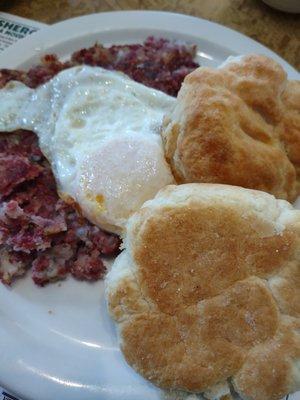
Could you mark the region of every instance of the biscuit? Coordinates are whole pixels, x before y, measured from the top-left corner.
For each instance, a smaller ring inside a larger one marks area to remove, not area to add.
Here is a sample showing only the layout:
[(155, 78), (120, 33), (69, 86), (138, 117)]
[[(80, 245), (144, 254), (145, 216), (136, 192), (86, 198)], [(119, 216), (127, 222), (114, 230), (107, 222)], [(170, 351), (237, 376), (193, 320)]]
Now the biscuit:
[(178, 183), (199, 182), (230, 184), (269, 192), (276, 197), (292, 201), (298, 196), (300, 185), (300, 82), (287, 80), (286, 74), (280, 65), (265, 56), (249, 55), (226, 63), (218, 69), (200, 67), (186, 77), (178, 95), (176, 104), (172, 112), (165, 117), (162, 133), (166, 156)]
[(106, 290), (109, 312), (117, 324), (122, 351), (127, 361), (136, 371), (156, 385), (162, 388), (211, 393), (221, 387), (225, 388), (232, 385), (241, 398), (247, 400), (276, 400), (300, 388), (300, 339), (297, 330), (300, 324), (299, 279), (300, 257), (300, 213), (284, 200), (276, 200), (271, 194), (227, 185), (207, 184), (186, 184), (177, 186), (171, 185), (161, 190), (154, 199), (146, 202), (141, 209), (128, 220), (125, 249), (116, 260), (106, 279)]

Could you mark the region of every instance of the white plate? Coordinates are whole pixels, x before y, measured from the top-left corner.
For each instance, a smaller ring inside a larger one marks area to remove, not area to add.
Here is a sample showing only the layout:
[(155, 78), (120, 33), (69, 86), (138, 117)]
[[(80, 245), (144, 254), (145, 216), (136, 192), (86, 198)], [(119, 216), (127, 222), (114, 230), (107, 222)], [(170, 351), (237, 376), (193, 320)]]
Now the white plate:
[[(107, 314), (103, 293), (103, 282), (94, 283), (78, 282), (71, 278), (59, 284), (53, 284), (43, 288), (37, 288), (29, 278), (20, 280), (10, 289), (0, 285), (0, 384), (26, 400), (153, 400), (161, 399), (161, 392), (136, 374), (124, 361), (118, 347), (114, 326)], [(96, 14), (69, 20), (45, 28), (11, 47), (1, 55), (0, 67), (26, 68), (38, 61), (42, 54), (53, 52), (64, 58), (80, 48), (93, 45), (96, 40), (105, 44), (138, 42), (150, 35), (187, 40), (198, 45), (198, 59), (202, 65), (217, 65), (229, 56), (254, 52), (269, 55), (282, 64), (291, 78), (298, 78), (298, 73), (283, 60), (271, 51), (247, 37), (221, 26), (204, 20), (177, 14), (154, 12), (133, 11)], [(293, 399), (300, 399), (299, 393)]]

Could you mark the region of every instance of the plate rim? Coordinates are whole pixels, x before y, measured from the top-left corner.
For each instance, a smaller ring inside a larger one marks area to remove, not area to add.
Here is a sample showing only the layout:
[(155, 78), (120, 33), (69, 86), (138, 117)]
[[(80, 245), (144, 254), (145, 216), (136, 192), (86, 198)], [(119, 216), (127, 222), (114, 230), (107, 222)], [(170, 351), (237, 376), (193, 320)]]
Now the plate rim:
[[(69, 29), (66, 36), (59, 41), (66, 41), (73, 37), (73, 38), (82, 36), (86, 33), (76, 30), (80, 24), (104, 18), (109, 26), (109, 20), (117, 18), (124, 19), (123, 23), (128, 24), (134, 17), (141, 30), (146, 28), (142, 22), (145, 17), (150, 20), (154, 18), (153, 25), (157, 26), (168, 19), (172, 20), (167, 26), (173, 25), (172, 32), (176, 32), (175, 20), (179, 22), (183, 21), (183, 24), (187, 24), (194, 28), (197, 24), (197, 30), (193, 32), (194, 36), (204, 35), (197, 32), (208, 29), (209, 31), (209, 38), (201, 36), (206, 40), (210, 41), (219, 45), (225, 48), (233, 49), (234, 48), (239, 49), (245, 46), (249, 46), (251, 51), (256, 51), (270, 56), (281, 63), (289, 73), (290, 76), (298, 77), (298, 72), (286, 61), (267, 47), (241, 33), (220, 24), (189, 15), (174, 12), (162, 11), (140, 10), (129, 10), (125, 11), (112, 11), (90, 14), (67, 19), (45, 27), (28, 37), (21, 40), (10, 47), (3, 52), (0, 63), (0, 67), (7, 67), (7, 59), (14, 60), (11, 65), (16, 69), (21, 63), (25, 63), (24, 58), (31, 59), (38, 54), (39, 58), (41, 55), (37, 49), (41, 41), (45, 40), (54, 39), (50, 47), (57, 45), (58, 36), (64, 30)], [(25, 391), (26, 380), (20, 382), (14, 382), (14, 385), (7, 385), (7, 389), (13, 392), (24, 396), (29, 399), (33, 399), (32, 392), (31, 383), (27, 381), (27, 386)], [(219, 39), (215, 40), (221, 31), (222, 35), (222, 40), (227, 42), (233, 40), (229, 46), (220, 43)], [(4, 326), (0, 327), (0, 338), (2, 337)], [(136, 26), (128, 26), (123, 29), (136, 29)], [(107, 27), (106, 30), (117, 31), (117, 29)], [(99, 27), (97, 32), (103, 32), (103, 27)], [(50, 39), (51, 34), (55, 29), (55, 34)], [(0, 379), (5, 381), (4, 374)], [(29, 49), (25, 55), (24, 49)], [(213, 31), (214, 38), (210, 37)], [(177, 33), (182, 34), (183, 30)], [(237, 43), (233, 43), (236, 39), (238, 46)], [(100, 393), (99, 398), (102, 398)]]

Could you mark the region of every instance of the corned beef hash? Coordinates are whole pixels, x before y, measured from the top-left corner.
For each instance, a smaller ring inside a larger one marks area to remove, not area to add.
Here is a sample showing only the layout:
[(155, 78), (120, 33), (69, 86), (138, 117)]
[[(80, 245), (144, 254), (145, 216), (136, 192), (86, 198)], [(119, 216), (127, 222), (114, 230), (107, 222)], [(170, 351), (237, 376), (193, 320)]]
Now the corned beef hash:
[[(30, 268), (33, 281), (39, 285), (65, 278), (70, 273), (77, 279), (96, 280), (103, 277), (105, 268), (102, 257), (115, 255), (119, 252), (120, 240), (117, 234), (121, 233), (128, 216), (146, 200), (153, 197), (160, 188), (174, 181), (165, 159), (157, 132), (164, 113), (169, 110), (185, 76), (199, 65), (194, 60), (196, 47), (180, 42), (150, 37), (142, 44), (112, 46), (108, 48), (98, 44), (74, 53), (69, 61), (61, 61), (54, 55), (45, 55), (40, 65), (34, 66), (28, 72), (4, 69), (0, 71), (0, 87), (8, 87), (6, 100), (1, 102), (5, 109), (1, 114), (1, 130), (8, 132), (0, 134), (1, 168), (0, 190), (1, 200), (0, 223), (1, 246), (0, 253), (0, 277), (3, 283), (9, 284), (17, 277), (24, 276)], [(4, 112), (10, 115), (10, 121), (2, 117)], [(125, 75), (140, 83), (136, 84)], [(19, 110), (19, 115), (12, 116)]]

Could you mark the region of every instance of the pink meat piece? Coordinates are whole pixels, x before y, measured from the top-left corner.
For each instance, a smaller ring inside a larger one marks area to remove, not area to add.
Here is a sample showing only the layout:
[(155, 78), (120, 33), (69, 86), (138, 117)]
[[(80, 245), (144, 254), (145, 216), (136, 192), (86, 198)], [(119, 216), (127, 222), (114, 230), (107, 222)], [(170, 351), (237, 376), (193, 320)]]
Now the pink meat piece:
[(23, 83), (32, 88), (35, 88), (51, 79), (58, 73), (64, 69), (69, 68), (73, 65), (71, 61), (63, 62), (59, 61), (56, 55), (45, 55), (41, 60), (41, 64), (34, 66), (27, 71), (18, 70), (2, 69), (0, 71), (0, 87), (4, 87), (9, 81), (14, 80), (19, 81)]
[(69, 260), (74, 256), (74, 251), (69, 244), (62, 244), (54, 246), (50, 249), (44, 252), (38, 253), (38, 255), (32, 264), (32, 278), (35, 283), (40, 286), (44, 286), (47, 283), (63, 279), (66, 277), (69, 271)]
[(9, 286), (13, 280), (26, 274), (26, 272), (30, 266), (32, 261), (32, 255), (30, 254), (15, 252), (8, 249), (4, 246), (1, 246), (0, 251), (0, 281)]
[(4, 155), (3, 152), (0, 156), (0, 199), (4, 197), (9, 195), (20, 183), (31, 180), (38, 176), (42, 169), (38, 164), (34, 164), (30, 162), (27, 157), (15, 155)]
[(51, 235), (65, 231), (67, 226), (63, 215), (57, 215), (54, 219), (49, 219), (27, 213), (23, 210), (15, 200), (11, 200), (8, 202), (3, 202), (0, 209), (0, 225), (5, 229), (5, 233), (3, 233), (2, 242), (4, 244), (11, 247), (15, 251), (22, 251), (26, 253), (29, 253), (34, 250), (45, 250), (51, 246)]
[(102, 278), (106, 271), (106, 269), (100, 256), (101, 254), (99, 250), (95, 248), (91, 251), (86, 247), (80, 248), (77, 254), (77, 259), (72, 263), (71, 268), (71, 273), (76, 279), (94, 281)]
[(39, 147), (36, 135), (32, 132), (24, 130), (18, 130), (9, 134), (0, 133), (0, 153), (12, 155), (19, 155), (27, 157), (31, 161), (40, 161), (43, 157), (42, 153)]
[(18, 202), (19, 205), (23, 208), (26, 213), (39, 216), (50, 219), (54, 218), (58, 214), (65, 214), (61, 208), (59, 211), (59, 204), (63, 203), (58, 197), (56, 190), (56, 184), (49, 166), (46, 166), (40, 175), (32, 182), (28, 182), (25, 189), (23, 186), (21, 189), (14, 192), (10, 198)]
[(0, 87), (4, 87), (6, 84), (7, 83), (12, 80), (20, 81), (25, 83), (26, 78), (27, 74), (25, 71), (16, 70), (6, 69), (1, 69), (0, 72)]
[(110, 233), (105, 232), (98, 227), (91, 224), (83, 224), (85, 225), (78, 224), (78, 219), (72, 222), (71, 227), (73, 228), (78, 239), (82, 241), (86, 247), (91, 248), (97, 248), (102, 254), (107, 256), (116, 254), (119, 250), (121, 244), (121, 240), (117, 235)]
[(119, 237), (116, 235), (105, 232), (96, 226), (91, 226), (91, 228), (90, 239), (94, 246), (101, 251), (101, 254), (108, 256), (118, 253), (121, 245), (121, 241)]

